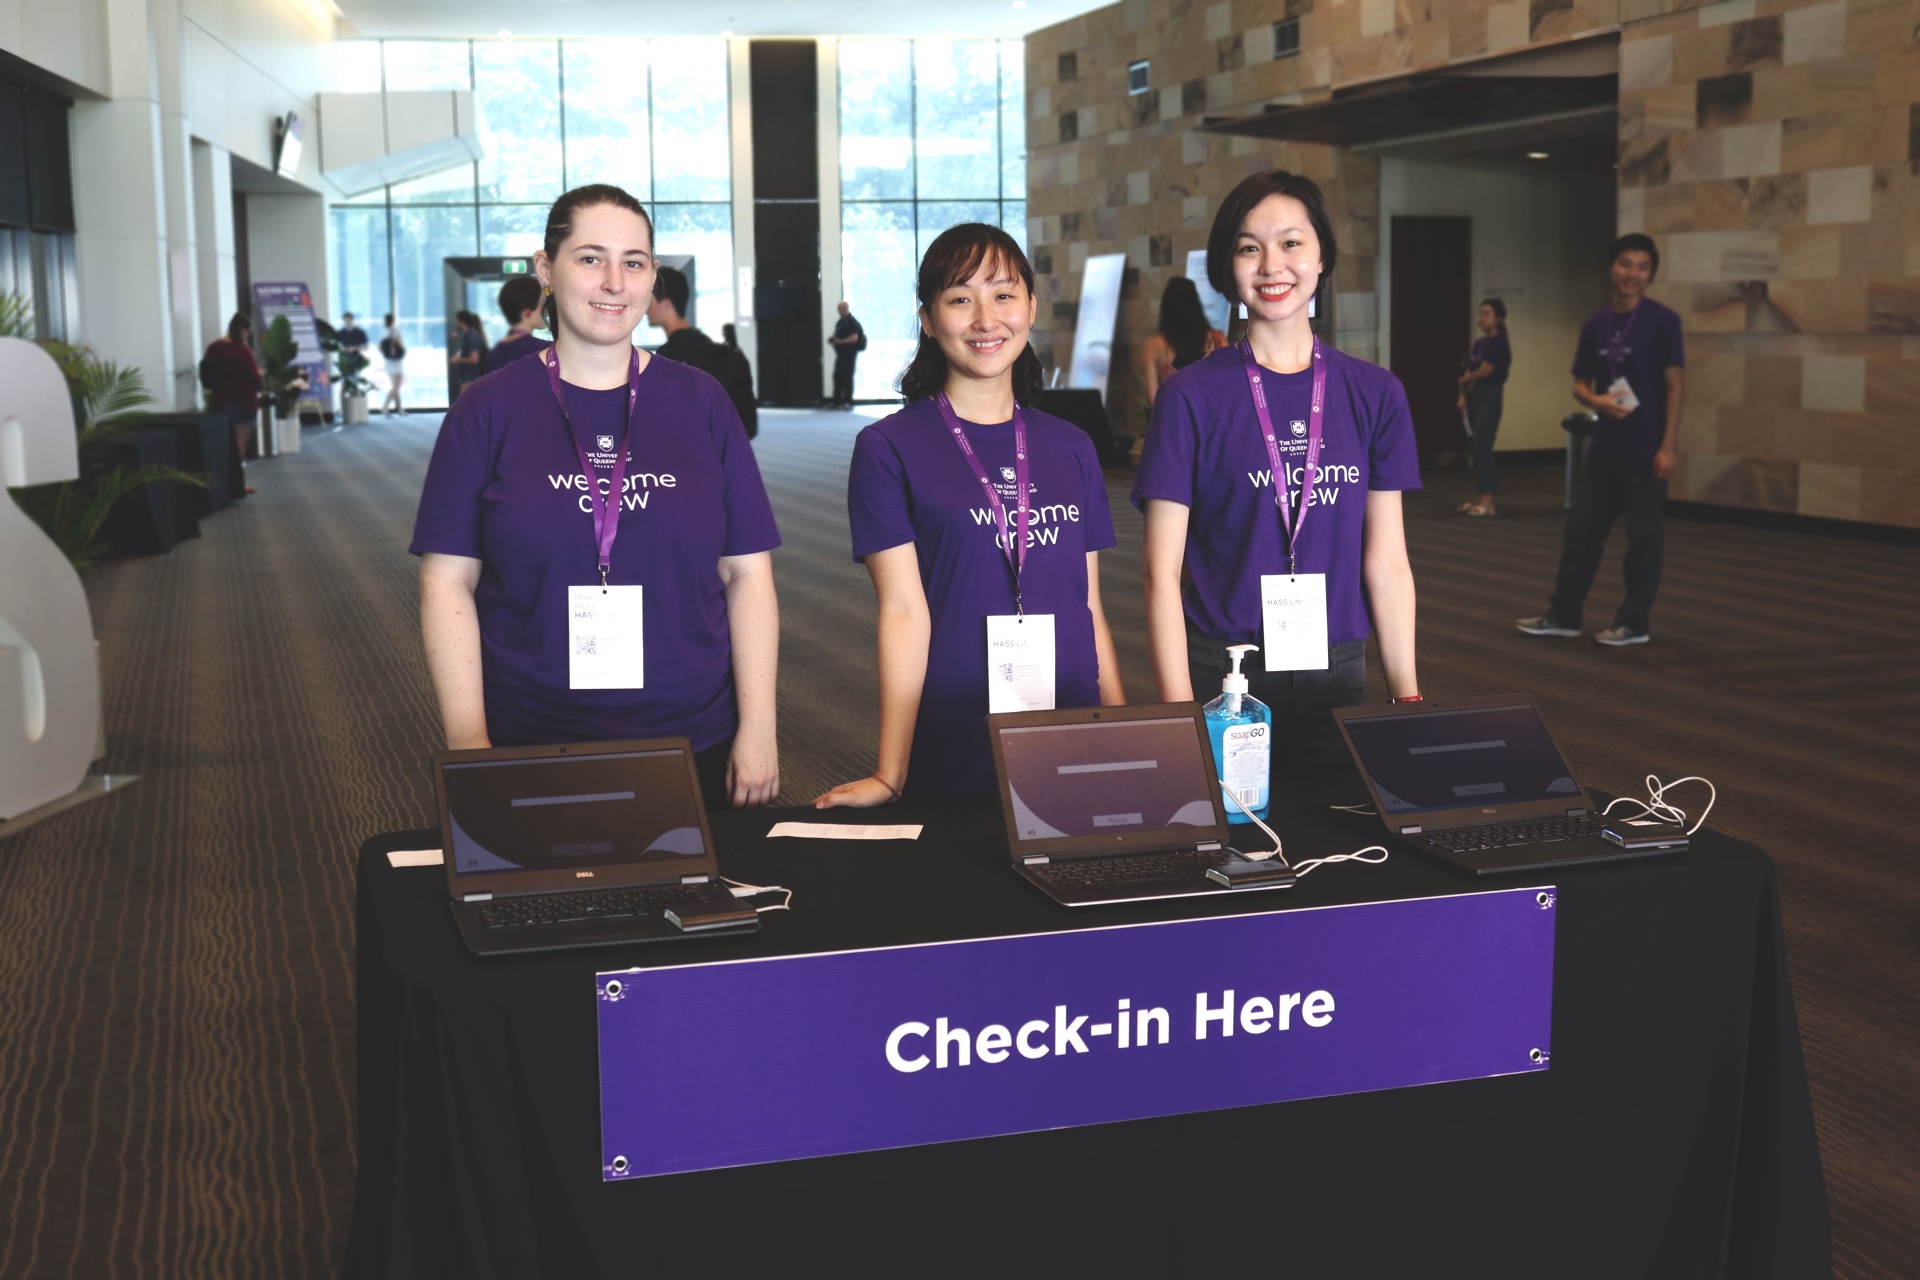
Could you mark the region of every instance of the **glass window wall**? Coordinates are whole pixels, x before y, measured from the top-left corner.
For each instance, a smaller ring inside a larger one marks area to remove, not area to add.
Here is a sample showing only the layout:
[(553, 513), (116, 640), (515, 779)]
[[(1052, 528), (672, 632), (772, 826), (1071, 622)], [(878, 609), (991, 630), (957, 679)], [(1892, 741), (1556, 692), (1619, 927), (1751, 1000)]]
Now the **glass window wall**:
[[(547, 208), (565, 190), (597, 181), (622, 186), (648, 206), (655, 222), (658, 253), (696, 257), (696, 321), (717, 339), (720, 325), (734, 319), (728, 59), (724, 40), (391, 40), (340, 42), (337, 61), (343, 92), (474, 89), (486, 160), (336, 203), (330, 213), (332, 294), (339, 311), (352, 310), (373, 332), (382, 313), (396, 313), (407, 348), (405, 401), (431, 408), (446, 404), (444, 257), (529, 255), (542, 246)], [(505, 328), (492, 311), (483, 315), (491, 341)], [(638, 340), (655, 343), (665, 336), (643, 326)], [(374, 378), (384, 382), (384, 363), (376, 361)]]
[(1026, 174), (1024, 53), (1021, 41), (845, 40), (838, 45), (841, 179), (841, 255), (843, 292), (868, 334), (869, 346), (856, 367), (856, 396), (868, 400), (892, 397), (894, 381), (911, 356), (918, 332), (914, 286), (919, 257), (939, 233), (960, 222), (981, 221), (1001, 226), (1025, 247)]

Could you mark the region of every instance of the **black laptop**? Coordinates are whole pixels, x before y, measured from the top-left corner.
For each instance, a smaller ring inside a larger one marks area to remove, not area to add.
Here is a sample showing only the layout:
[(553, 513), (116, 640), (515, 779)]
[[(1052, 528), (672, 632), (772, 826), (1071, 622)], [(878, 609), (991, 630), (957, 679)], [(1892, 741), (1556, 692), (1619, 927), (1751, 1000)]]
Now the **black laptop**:
[(433, 757), (450, 905), (465, 943), (474, 954), (519, 953), (754, 932), (759, 926), (755, 910), (736, 901), (720, 878), (689, 741), (680, 738), (443, 752)]
[(1389, 832), (1403, 842), (1473, 875), (1531, 871), (1573, 864), (1672, 855), (1688, 847), (1685, 832), (1659, 823), (1646, 833), (1625, 817), (1607, 821), (1568, 765), (1529, 694), (1475, 698), (1444, 707), (1426, 703), (1386, 707), (1339, 707), (1332, 712)]
[(1058, 903), (1071, 907), (1293, 887), (1291, 871), (1264, 876), (1259, 884), (1228, 886), (1206, 874), (1230, 862), (1228, 822), (1199, 705), (1187, 703), (993, 714), (987, 718), (1014, 870)]

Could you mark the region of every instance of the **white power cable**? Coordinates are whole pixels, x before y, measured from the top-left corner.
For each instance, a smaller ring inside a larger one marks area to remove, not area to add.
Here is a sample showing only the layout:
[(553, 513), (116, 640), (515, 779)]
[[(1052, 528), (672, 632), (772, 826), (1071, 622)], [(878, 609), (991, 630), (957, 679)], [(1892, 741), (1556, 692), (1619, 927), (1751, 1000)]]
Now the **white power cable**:
[(1640, 807), (1643, 815), (1683, 825), (1687, 822), (1687, 812), (1664, 800), (1666, 792), (1687, 782), (1699, 782), (1708, 788), (1709, 800), (1697, 819), (1684, 833), (1689, 836), (1695, 833), (1705, 821), (1717, 801), (1717, 790), (1711, 780), (1693, 774), (1664, 784), (1656, 775), (1648, 774), (1645, 780), (1649, 797), (1644, 801), (1634, 797), (1619, 797), (1608, 804), (1602, 812), (1603, 818), (1619, 803), (1631, 803)]
[(746, 884), (721, 875), (722, 882), (728, 886), (735, 899), (751, 897), (761, 893), (780, 892), (786, 896), (781, 903), (755, 907), (756, 913), (789, 909), (793, 896), (793, 891), (782, 886), (761, 886)]
[[(1349, 853), (1307, 860), (1297, 865), (1290, 863), (1283, 853), (1281, 838), (1264, 822), (1245, 807), (1222, 780), (1221, 787), (1235, 807), (1258, 826), (1274, 843), (1273, 850), (1252, 854), (1241, 852), (1250, 861), (1260, 861), (1277, 856), (1299, 879), (1319, 866), (1337, 862), (1356, 861), (1376, 866), (1388, 859), (1389, 851), (1382, 846), (1374, 845)], [(1361, 855), (1376, 852), (1380, 855), (1376, 858), (1368, 858)]]

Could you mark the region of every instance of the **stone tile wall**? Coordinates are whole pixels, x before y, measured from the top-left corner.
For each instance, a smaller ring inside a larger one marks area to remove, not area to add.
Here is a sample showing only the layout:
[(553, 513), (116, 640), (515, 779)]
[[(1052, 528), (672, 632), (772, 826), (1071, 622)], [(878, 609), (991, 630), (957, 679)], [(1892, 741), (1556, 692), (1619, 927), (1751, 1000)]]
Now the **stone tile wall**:
[[(1204, 242), (1216, 201), (1247, 173), (1278, 165), (1314, 175), (1332, 200), (1342, 254), (1334, 282), (1333, 323), (1341, 347), (1371, 359), (1378, 336), (1373, 272), (1380, 236), (1378, 162), (1336, 149), (1198, 134), (1200, 116), (1256, 112), (1264, 103), (1314, 101), (1339, 86), (1621, 27), (1619, 228), (1650, 232), (1664, 251), (1656, 295), (1685, 317), (1692, 370), (1675, 495), (1711, 502), (1920, 527), (1920, 0), (1735, 0), (1703, 8), (1670, 0), (1180, 0), (1125, 0), (1028, 38), (1030, 242), (1041, 283), (1040, 352), (1048, 364), (1069, 354), (1080, 270), (1088, 253), (1126, 251), (1129, 263), (1111, 398), (1117, 429), (1138, 431), (1146, 416), (1133, 363), (1164, 284)], [(1273, 59), (1273, 22), (1300, 18), (1300, 55)], [(1130, 98), (1124, 86), (1129, 62), (1150, 62), (1152, 91)]]

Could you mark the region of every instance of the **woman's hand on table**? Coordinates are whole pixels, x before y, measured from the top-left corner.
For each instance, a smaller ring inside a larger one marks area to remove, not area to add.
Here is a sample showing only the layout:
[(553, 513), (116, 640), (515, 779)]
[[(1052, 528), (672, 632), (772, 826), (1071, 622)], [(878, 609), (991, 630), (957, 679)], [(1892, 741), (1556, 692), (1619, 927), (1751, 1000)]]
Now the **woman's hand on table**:
[(876, 807), (890, 803), (897, 798), (894, 792), (877, 778), (871, 777), (840, 785), (819, 797), (813, 802), (816, 809), (839, 807), (865, 808)]

